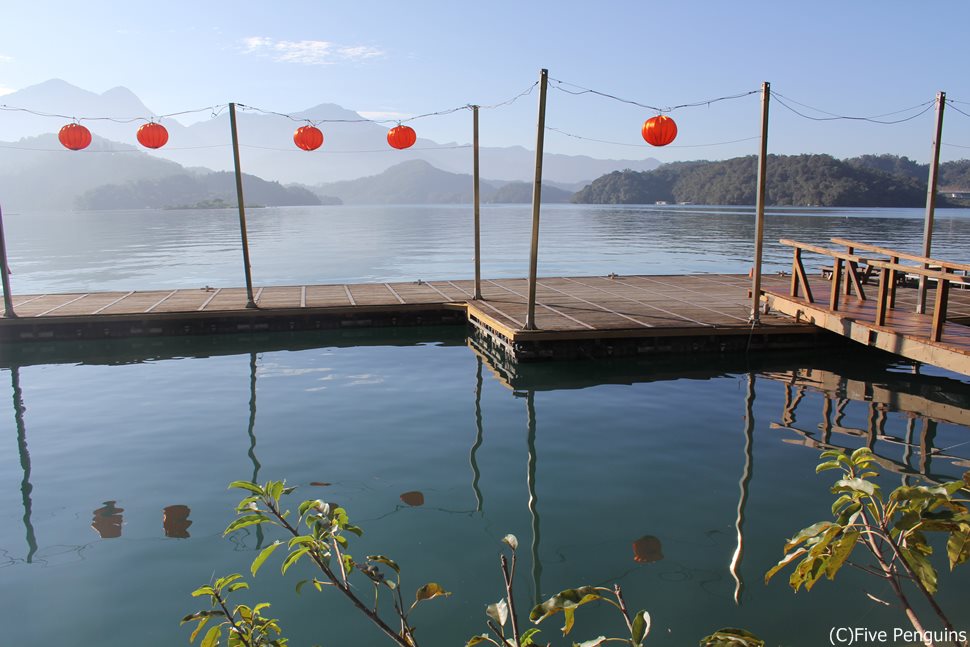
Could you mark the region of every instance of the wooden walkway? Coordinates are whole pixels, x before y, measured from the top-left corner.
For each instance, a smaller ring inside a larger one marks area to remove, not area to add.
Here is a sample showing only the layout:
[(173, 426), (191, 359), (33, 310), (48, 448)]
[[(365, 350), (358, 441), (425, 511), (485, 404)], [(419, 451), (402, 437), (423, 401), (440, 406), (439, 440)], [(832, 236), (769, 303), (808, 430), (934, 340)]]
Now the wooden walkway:
[[(877, 304), (876, 298), (861, 300), (854, 295), (840, 294), (836, 311), (830, 311), (826, 296), (811, 304), (803, 297), (790, 297), (788, 285), (764, 285), (772, 310), (785, 314), (800, 322), (809, 323), (839, 334), (865, 345), (970, 376), (970, 328), (965, 324), (970, 323), (970, 290), (950, 289), (947, 316), (940, 341), (931, 341), (932, 319), (932, 299), (928, 300), (928, 313), (915, 314), (916, 290), (911, 288), (896, 288), (896, 307), (887, 312), (885, 324), (881, 326), (875, 324)], [(830, 282), (820, 277), (811, 277), (810, 284), (815, 295), (829, 295)], [(876, 286), (868, 286), (867, 290), (874, 293)]]
[[(766, 315), (756, 327), (750, 324), (749, 280), (746, 276), (705, 274), (682, 276), (569, 277), (541, 278), (537, 284), (536, 330), (524, 330), (528, 288), (526, 279), (483, 280), (483, 300), (473, 300), (474, 283), (468, 280), (403, 283), (278, 286), (257, 288), (253, 293), (257, 308), (247, 308), (244, 288), (220, 288), (29, 295), (14, 296), (15, 318), (0, 318), (0, 340), (78, 339), (342, 328), (362, 326), (396, 326), (470, 322), (477, 331), (512, 354), (515, 360), (552, 357), (638, 354), (689, 347), (696, 350), (762, 346), (767, 336), (780, 344), (805, 345), (819, 336), (814, 328), (782, 316)], [(680, 338), (683, 343), (663, 342), (642, 343), (663, 338)]]

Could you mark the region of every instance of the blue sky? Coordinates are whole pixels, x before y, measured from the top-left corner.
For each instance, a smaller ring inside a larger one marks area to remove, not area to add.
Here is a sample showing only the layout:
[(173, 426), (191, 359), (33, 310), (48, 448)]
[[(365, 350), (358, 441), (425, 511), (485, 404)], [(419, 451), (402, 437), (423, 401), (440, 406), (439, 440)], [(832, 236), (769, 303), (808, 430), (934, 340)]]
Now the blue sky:
[[(897, 0), (732, 2), (708, 0), (545, 2), (518, 1), (312, 2), (105, 2), (90, 0), (84, 3), (50, 2), (17, 3), (0, 24), (0, 91), (9, 92), (56, 77), (97, 93), (121, 85), (133, 90), (157, 115), (233, 101), (281, 112), (297, 111), (321, 103), (335, 103), (371, 116), (411, 116), (474, 103), (488, 105), (508, 99), (535, 83), (543, 66), (556, 79), (653, 106), (666, 107), (757, 90), (766, 79), (782, 97), (838, 115), (873, 116), (926, 104), (944, 89), (956, 107), (970, 114), (970, 76), (968, 72), (970, 1), (946, 0), (921, 4)], [(546, 147), (551, 152), (622, 158), (656, 157), (662, 161), (723, 158), (756, 153), (760, 122), (759, 95), (673, 111), (681, 133), (672, 146), (661, 149), (646, 146), (639, 135), (642, 122), (656, 112), (592, 95), (573, 96), (553, 87), (549, 93), (547, 125), (588, 140), (547, 131)], [(929, 159), (933, 110), (901, 124), (883, 125), (854, 121), (810, 121), (774, 102), (771, 109), (770, 153), (818, 152), (843, 157), (872, 152), (902, 154), (924, 162)], [(481, 112), (482, 145), (535, 145), (536, 92), (509, 106)], [(412, 123), (420, 136), (443, 142), (470, 142), (470, 114), (461, 111)], [(948, 108), (944, 131), (943, 160), (970, 157), (970, 117)]]

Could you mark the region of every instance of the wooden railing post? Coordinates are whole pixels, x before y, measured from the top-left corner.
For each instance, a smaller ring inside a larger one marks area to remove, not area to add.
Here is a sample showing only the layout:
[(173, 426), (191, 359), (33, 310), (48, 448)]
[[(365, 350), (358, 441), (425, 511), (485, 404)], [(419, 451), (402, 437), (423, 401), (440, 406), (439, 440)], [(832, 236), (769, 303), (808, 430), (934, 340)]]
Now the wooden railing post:
[[(843, 260), (838, 257), (833, 257), (833, 271), (831, 280), (830, 303), (830, 310), (837, 311), (839, 307), (839, 300), (840, 286), (842, 271)], [(846, 286), (848, 288), (849, 281), (847, 279)]]
[[(942, 277), (937, 279), (936, 296), (935, 300), (932, 327), (930, 339), (937, 342), (941, 340), (942, 335), (946, 321), (949, 286), (949, 281)], [(943, 274), (949, 273), (949, 269), (943, 268)]]

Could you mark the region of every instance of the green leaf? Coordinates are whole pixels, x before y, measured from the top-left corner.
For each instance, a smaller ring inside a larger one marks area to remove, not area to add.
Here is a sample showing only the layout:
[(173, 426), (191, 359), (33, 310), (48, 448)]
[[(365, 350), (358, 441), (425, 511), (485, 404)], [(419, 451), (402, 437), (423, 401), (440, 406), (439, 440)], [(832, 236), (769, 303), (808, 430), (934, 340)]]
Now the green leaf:
[(837, 469), (841, 467), (841, 463), (837, 460), (833, 461), (829, 461), (821, 463), (816, 467), (816, 474), (833, 469)]
[(180, 621), (180, 625), (184, 625), (188, 622), (195, 621), (205, 617), (216, 616), (225, 616), (224, 612), (220, 610), (203, 610), (187, 615)]
[(504, 627), (508, 618), (508, 603), (503, 599), (498, 602), (486, 606), (486, 615), (497, 623), (499, 627)]
[(906, 562), (929, 593), (935, 594), (937, 590), (937, 573), (928, 559), (921, 551), (908, 548), (904, 548), (899, 551)]
[(247, 490), (259, 496), (265, 496), (264, 490), (256, 484), (246, 481), (232, 481), (228, 487), (229, 489), (234, 488)]
[(232, 584), (227, 588), (227, 592), (231, 593), (243, 589), (249, 589), (249, 584), (245, 582), (238, 582), (233, 584)]
[(381, 555), (370, 555), (365, 558), (369, 561), (381, 563), (386, 565), (396, 572), (396, 573), (400, 573), (400, 569), (396, 562), (389, 558), (385, 556)]
[(281, 565), (281, 574), (285, 575), (286, 571), (300, 558), (308, 552), (310, 548), (302, 547), (289, 553)]
[(513, 551), (517, 550), (518, 545), (518, 541), (515, 535), (511, 534), (507, 534), (502, 540), (502, 542), (509, 546)]
[(263, 602), (256, 605), (252, 610), (254, 615), (259, 615), (260, 611), (271, 606), (270, 603)]
[(831, 556), (825, 568), (826, 577), (830, 580), (834, 580), (834, 578), (854, 549), (858, 542), (861, 532), (856, 530), (847, 532), (839, 539), (831, 544), (830, 551)]
[(221, 625), (217, 625), (209, 629), (199, 647), (215, 647), (217, 646), (222, 634)]
[(651, 623), (651, 619), (649, 613), (645, 610), (640, 610), (635, 616), (633, 620), (631, 637), (633, 642), (633, 647), (640, 647), (645, 637), (649, 634)]
[(767, 572), (766, 573), (764, 578), (765, 584), (768, 584), (769, 580), (783, 568), (799, 557), (808, 553), (808, 549), (803, 547), (795, 551), (788, 554)]
[(253, 561), (251, 565), (251, 574), (255, 577), (259, 569), (266, 560), (282, 543), (281, 541), (277, 540), (262, 550)]
[(256, 513), (237, 518), (229, 525), (224, 532), (224, 536), (242, 528), (257, 524), (261, 524), (270, 521), (267, 517), (261, 513)]
[(344, 554), (341, 556), (345, 574), (349, 575), (354, 569), (355, 563), (351, 555), (347, 554)]
[(273, 481), (268, 483), (266, 489), (266, 493), (273, 499), (278, 502), (282, 495), (284, 486), (283, 482), (277, 481)]
[(792, 538), (786, 543), (783, 549), (786, 553), (809, 538), (816, 537), (824, 532), (834, 525), (831, 521), (821, 521), (801, 530)]
[(192, 597), (199, 597), (205, 595), (215, 595), (215, 590), (210, 586), (206, 585), (194, 590), (191, 594)]
[(302, 590), (302, 588), (310, 581), (306, 579), (305, 579), (300, 581), (296, 583), (295, 589), (295, 593), (300, 594)]
[(415, 605), (419, 602), (441, 596), (449, 596), (452, 594), (436, 583), (432, 582), (424, 585), (417, 590), (415, 596)]
[(855, 502), (845, 507), (839, 515), (836, 521), (840, 526), (844, 526), (849, 523), (852, 518), (861, 510), (862, 504), (858, 502)]
[(486, 642), (490, 642), (496, 644), (491, 640), (487, 634), (482, 634), (480, 635), (474, 636), (468, 640), (465, 647), (472, 647), (481, 643)]
[(765, 647), (765, 642), (747, 630), (735, 628), (722, 628), (711, 635), (704, 638), (699, 643), (701, 647)]
[(573, 643), (573, 647), (598, 647), (609, 640), (604, 636), (599, 636), (599, 637), (586, 641), (579, 643)]
[(961, 523), (959, 529), (951, 532), (947, 544), (947, 552), (951, 571), (957, 565), (965, 563), (970, 557), (970, 524), (965, 523)]
[(237, 573), (235, 574), (231, 574), (217, 579), (213, 585), (215, 589), (220, 590), (232, 583), (238, 580), (243, 576)]
[(192, 644), (200, 632), (206, 625), (211, 618), (211, 616), (208, 616), (201, 619), (198, 625), (195, 629), (191, 634), (189, 639)]
[(861, 493), (873, 497), (878, 497), (882, 494), (878, 485), (860, 478), (848, 478), (846, 479), (839, 479), (831, 489), (831, 493), (835, 494), (848, 491)]
[(569, 589), (562, 591), (539, 605), (535, 606), (530, 613), (530, 620), (536, 624), (544, 619), (568, 608), (573, 609), (594, 600), (601, 599), (600, 588), (591, 586), (586, 586), (576, 589)]
[(520, 641), (520, 647), (528, 647), (532, 645), (536, 644), (533, 639), (536, 634), (540, 633), (540, 630), (536, 628), (530, 628), (522, 634)]
[(849, 458), (852, 463), (858, 466), (864, 467), (873, 460), (873, 453), (871, 449), (867, 447), (860, 447), (852, 452)]

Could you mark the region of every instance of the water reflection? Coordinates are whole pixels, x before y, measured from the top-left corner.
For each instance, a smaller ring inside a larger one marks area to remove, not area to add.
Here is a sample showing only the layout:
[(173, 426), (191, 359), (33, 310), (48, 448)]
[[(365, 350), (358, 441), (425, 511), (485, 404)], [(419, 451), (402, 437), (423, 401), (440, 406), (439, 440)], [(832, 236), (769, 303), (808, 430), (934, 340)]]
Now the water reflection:
[(747, 385), (745, 397), (744, 454), (745, 458), (743, 471), (739, 483), (740, 495), (737, 510), (735, 526), (737, 540), (736, 548), (729, 565), (729, 570), (735, 581), (734, 602), (740, 606), (744, 585), (740, 567), (743, 556), (744, 541), (743, 524), (744, 526), (746, 504), (748, 499), (750, 483), (753, 475), (753, 436), (754, 426), (755, 376), (749, 373), (747, 377)]
[(124, 509), (116, 506), (116, 501), (110, 500), (104, 502), (102, 507), (95, 510), (93, 514), (93, 518), (91, 526), (99, 535), (103, 539), (119, 538), (122, 534), (123, 516)]
[(19, 367), (11, 367), (11, 376), (14, 414), (17, 436), (18, 450), (23, 477), (21, 483), (22, 502), (24, 510), (23, 521), (25, 528), (28, 551), (26, 557), (26, 562), (31, 564), (38, 547), (32, 522), (32, 502), (31, 495), (33, 487), (30, 481), (31, 471), (31, 463), (26, 438), (26, 428), (24, 419), (25, 409), (20, 382)]
[(401, 501), (407, 505), (412, 507), (416, 507), (424, 505), (425, 500), (423, 492), (418, 491), (411, 491), (401, 494), (400, 497)]
[(185, 505), (177, 504), (168, 506), (163, 509), (163, 527), (165, 536), (172, 538), (190, 538), (188, 528), (194, 523), (188, 519), (190, 512), (190, 508)]
[(634, 561), (640, 563), (650, 563), (662, 560), (663, 556), (662, 547), (660, 539), (651, 535), (645, 535), (634, 541), (632, 545), (634, 557)]

